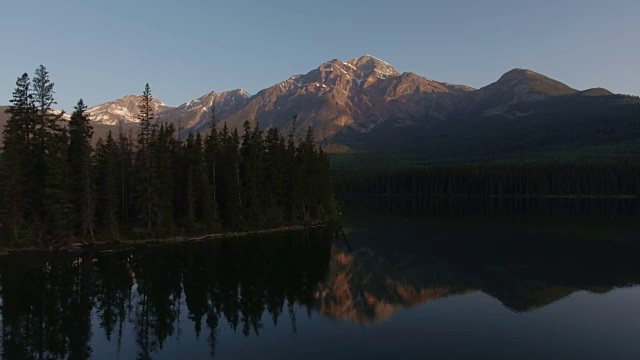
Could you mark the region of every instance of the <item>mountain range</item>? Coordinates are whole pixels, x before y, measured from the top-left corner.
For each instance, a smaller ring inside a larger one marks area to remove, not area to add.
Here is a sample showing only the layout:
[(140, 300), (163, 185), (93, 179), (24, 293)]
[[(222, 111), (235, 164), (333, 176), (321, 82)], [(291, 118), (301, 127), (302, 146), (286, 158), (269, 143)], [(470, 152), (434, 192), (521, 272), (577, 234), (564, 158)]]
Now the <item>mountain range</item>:
[[(388, 63), (369, 54), (344, 62), (335, 58), (304, 74), (296, 75), (252, 95), (241, 89), (223, 92), (212, 92), (173, 108), (154, 98), (154, 109), (157, 121), (174, 123), (185, 133), (202, 131), (210, 127), (213, 112), (219, 127), (224, 123), (240, 130), (245, 120), (265, 128), (275, 127), (289, 131), (293, 115), (297, 115), (296, 134), (301, 137), (310, 126), (316, 139), (331, 152), (347, 152), (346, 158), (369, 158), (379, 162), (381, 156), (391, 162), (473, 161), (516, 156), (565, 152), (600, 153), (597, 148), (606, 145), (606, 154), (636, 152), (640, 134), (640, 101), (636, 97), (616, 95), (601, 87), (581, 91), (531, 70), (515, 69), (507, 72), (495, 82), (479, 89), (432, 80), (413, 73), (401, 73)], [(130, 127), (136, 125), (137, 95), (127, 95), (122, 98), (88, 108), (90, 116), (97, 126), (99, 135), (119, 124)]]

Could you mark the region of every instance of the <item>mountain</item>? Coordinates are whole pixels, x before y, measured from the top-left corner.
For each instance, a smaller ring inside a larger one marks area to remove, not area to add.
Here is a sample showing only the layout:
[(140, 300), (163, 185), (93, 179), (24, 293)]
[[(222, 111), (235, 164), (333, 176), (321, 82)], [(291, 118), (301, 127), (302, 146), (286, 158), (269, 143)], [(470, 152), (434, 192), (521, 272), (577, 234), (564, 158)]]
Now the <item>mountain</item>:
[[(640, 152), (639, 98), (615, 95), (605, 89), (596, 88), (580, 91), (556, 80), (527, 69), (514, 69), (507, 72), (493, 83), (479, 89), (432, 80), (413, 73), (399, 71), (390, 64), (371, 55), (365, 55), (348, 61), (333, 59), (306, 73), (292, 76), (251, 96), (242, 89), (223, 92), (211, 92), (175, 107), (153, 100), (156, 120), (173, 123), (184, 133), (206, 131), (210, 126), (213, 107), (218, 126), (226, 125), (241, 130), (245, 120), (264, 128), (277, 127), (284, 131), (289, 131), (293, 116), (297, 115), (296, 135), (301, 137), (310, 126), (316, 138), (329, 151), (347, 152), (336, 157), (338, 163), (348, 164), (369, 162), (373, 164), (405, 162), (413, 164), (417, 163), (481, 161), (530, 157), (553, 158), (560, 154), (568, 158), (628, 155)], [(120, 99), (91, 107), (87, 110), (96, 125), (96, 136), (103, 136), (117, 124), (130, 128), (136, 126), (138, 109), (136, 95), (128, 95)]]
[(182, 128), (196, 132), (208, 128), (211, 122), (212, 107), (215, 107), (215, 115), (218, 119), (227, 117), (242, 108), (247, 102), (250, 96), (245, 90), (238, 89), (219, 93), (213, 91), (198, 98), (175, 107), (166, 109), (157, 113), (157, 120), (176, 123)]
[[(229, 126), (241, 129), (244, 122), (258, 123), (263, 128), (273, 127), (289, 128), (293, 114), (298, 114), (298, 133), (302, 134), (311, 125), (317, 140), (328, 140), (340, 134), (352, 134), (366, 133), (383, 122), (391, 120), (399, 126), (442, 121), (460, 102), (461, 95), (472, 92), (473, 88), (435, 81), (410, 73), (400, 73), (391, 64), (370, 55), (367, 55), (344, 62), (336, 59), (328, 61), (306, 74), (295, 75), (252, 96), (240, 89), (219, 93), (214, 91), (175, 107), (166, 106), (158, 100), (154, 100), (156, 119), (177, 124), (186, 131), (200, 131), (210, 126), (212, 106), (215, 106), (216, 119), (221, 123), (226, 122)], [(137, 122), (137, 96), (129, 95), (121, 99), (92, 107), (88, 109), (94, 122), (111, 125)]]
[(335, 59), (324, 63), (317, 68), (303, 75), (295, 75), (284, 81), (259, 92), (249, 100), (241, 110), (222, 120), (226, 121), (232, 126), (238, 127), (245, 121), (257, 123), (266, 128), (273, 126), (289, 128), (293, 114), (298, 114), (298, 127), (300, 134), (311, 126), (317, 140), (328, 140), (342, 133), (366, 133), (388, 119), (394, 121), (399, 125), (429, 121), (443, 120), (454, 107), (459, 96), (472, 90), (468, 87), (448, 84), (430, 80), (412, 73), (400, 73), (391, 65), (370, 55), (365, 56), (345, 62)]
[[(139, 101), (139, 96), (135, 95), (128, 95), (123, 98), (88, 108), (87, 111), (90, 115), (90, 119), (94, 122), (109, 125), (116, 125), (121, 121), (125, 123), (130, 122), (138, 122), (137, 118), (139, 111), (138, 103)], [(160, 101), (154, 98), (152, 102), (153, 109), (156, 114), (162, 113), (162, 112), (171, 108)]]
[(523, 102), (529, 102), (542, 100), (554, 96), (568, 95), (577, 93), (578, 91), (562, 83), (527, 69), (513, 69), (502, 76), (495, 82), (480, 89), (474, 93), (474, 103), (471, 110), (480, 113), (489, 114), (502, 112), (510, 105)]

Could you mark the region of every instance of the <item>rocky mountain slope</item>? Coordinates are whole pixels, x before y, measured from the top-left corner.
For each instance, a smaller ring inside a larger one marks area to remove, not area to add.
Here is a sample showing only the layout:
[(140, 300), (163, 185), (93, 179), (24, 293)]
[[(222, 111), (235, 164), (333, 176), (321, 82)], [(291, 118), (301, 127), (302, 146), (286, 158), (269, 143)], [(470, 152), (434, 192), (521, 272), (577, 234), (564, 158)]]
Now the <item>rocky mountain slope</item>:
[(213, 111), (217, 119), (223, 119), (242, 108), (247, 102), (250, 96), (247, 92), (241, 89), (219, 93), (215, 92), (211, 92), (191, 101), (182, 104), (176, 107), (166, 109), (157, 113), (157, 119), (160, 121), (172, 122), (178, 124), (180, 128), (195, 132), (200, 131), (209, 127), (211, 122)]
[(298, 128), (300, 132), (305, 131), (309, 126), (313, 127), (315, 138), (321, 140), (330, 139), (341, 133), (365, 133), (386, 121), (392, 121), (398, 125), (412, 124), (427, 121), (443, 120), (451, 110), (455, 108), (461, 95), (472, 90), (468, 87), (448, 84), (430, 80), (412, 73), (400, 73), (388, 63), (369, 55), (345, 62), (335, 59), (324, 63), (306, 74), (293, 76), (286, 80), (262, 91), (251, 98), (241, 110), (223, 119), (233, 126), (239, 126), (244, 120), (259, 124), (264, 127), (276, 126), (280, 128), (286, 128), (290, 126), (292, 115), (298, 114)]
[(562, 83), (530, 70), (522, 69), (514, 69), (506, 73), (495, 82), (480, 89), (473, 94), (473, 104), (471, 110), (485, 115), (499, 113), (504, 110), (509, 106), (517, 103), (539, 101), (554, 96), (568, 95), (576, 93), (578, 91)]
[[(88, 108), (87, 111), (90, 115), (90, 119), (95, 122), (110, 125), (116, 125), (120, 122), (128, 123), (129, 122), (138, 122), (137, 118), (139, 111), (138, 103), (139, 101), (139, 96), (135, 95), (126, 95), (123, 98)], [(154, 113), (159, 114), (166, 110), (171, 109), (171, 107), (167, 106), (159, 100), (154, 98), (153, 103)]]

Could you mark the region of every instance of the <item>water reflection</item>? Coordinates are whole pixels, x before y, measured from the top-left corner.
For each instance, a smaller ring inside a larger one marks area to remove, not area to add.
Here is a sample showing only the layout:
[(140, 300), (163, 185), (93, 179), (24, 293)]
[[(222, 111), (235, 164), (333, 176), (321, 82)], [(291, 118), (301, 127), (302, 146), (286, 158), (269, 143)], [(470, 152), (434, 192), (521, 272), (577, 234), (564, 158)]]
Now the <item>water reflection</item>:
[(364, 209), (351, 209), (342, 232), (331, 227), (302, 233), (174, 246), (159, 246), (114, 250), (96, 250), (77, 256), (42, 254), (14, 255), (0, 259), (0, 292), (2, 304), (2, 359), (84, 359), (101, 357), (108, 346), (123, 358), (149, 359), (163, 355), (169, 345), (185, 350), (194, 343), (207, 343), (209, 356), (214, 356), (221, 345), (222, 333), (229, 331), (251, 338), (283, 328), (296, 333), (300, 319), (317, 322), (321, 319), (365, 325), (378, 325), (393, 317), (400, 310), (477, 293), (489, 294), (512, 313), (533, 312), (577, 292), (607, 293), (613, 289), (640, 285), (640, 268), (636, 264), (640, 246), (634, 240), (637, 230), (625, 226), (567, 225), (560, 227), (555, 223), (513, 227), (511, 219), (500, 224), (480, 222), (454, 222), (416, 216), (382, 214)]
[[(90, 340), (94, 332), (103, 331), (108, 341), (116, 340), (114, 346), (120, 346), (124, 337), (135, 336), (138, 359), (149, 359), (162, 350), (166, 343), (179, 335), (179, 320), (182, 312), (187, 312), (197, 337), (206, 336), (213, 357), (217, 343), (216, 335), (221, 322), (246, 335), (260, 335), (264, 313), (268, 313), (273, 323), (278, 324), (282, 312), (292, 312), (294, 304), (305, 306), (311, 311), (315, 302), (316, 287), (326, 276), (332, 242), (324, 230), (303, 234), (289, 235), (268, 239), (248, 239), (182, 246), (160, 246), (118, 251), (92, 252), (77, 258), (44, 255), (14, 256), (3, 259), (1, 270), (2, 299), (3, 359), (68, 358), (79, 359), (92, 358)], [(127, 324), (132, 324), (134, 334), (122, 333)], [(295, 332), (295, 318), (292, 326)]]

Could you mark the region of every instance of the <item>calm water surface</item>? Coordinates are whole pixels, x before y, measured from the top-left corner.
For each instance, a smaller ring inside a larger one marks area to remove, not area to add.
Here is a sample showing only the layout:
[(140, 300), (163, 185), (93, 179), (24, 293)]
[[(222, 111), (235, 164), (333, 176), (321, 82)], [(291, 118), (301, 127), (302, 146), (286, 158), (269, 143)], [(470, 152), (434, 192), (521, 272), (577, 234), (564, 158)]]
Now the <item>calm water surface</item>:
[(346, 208), (342, 228), (324, 228), (302, 233), (182, 245), (110, 250), (99, 249), (80, 255), (16, 255), (0, 259), (2, 359), (109, 359), (290, 358), (294, 359), (411, 358), (640, 359), (640, 215), (636, 201), (442, 201), (435, 204), (393, 203), (377, 200)]

